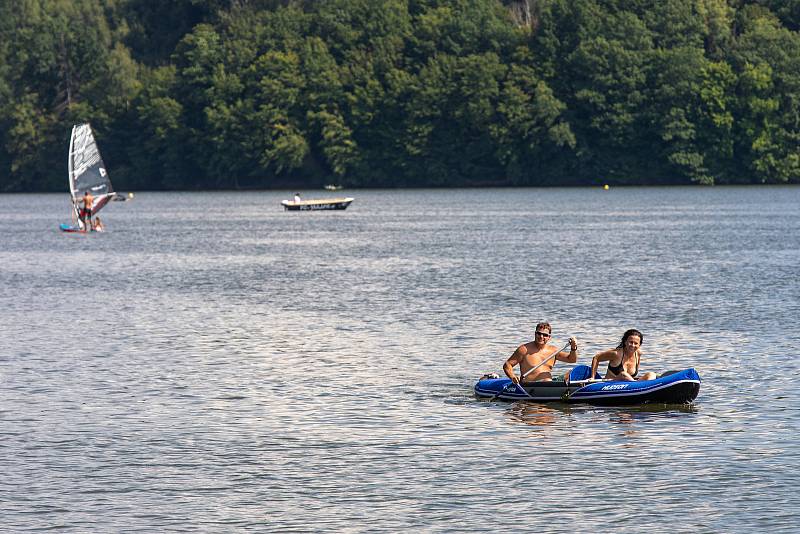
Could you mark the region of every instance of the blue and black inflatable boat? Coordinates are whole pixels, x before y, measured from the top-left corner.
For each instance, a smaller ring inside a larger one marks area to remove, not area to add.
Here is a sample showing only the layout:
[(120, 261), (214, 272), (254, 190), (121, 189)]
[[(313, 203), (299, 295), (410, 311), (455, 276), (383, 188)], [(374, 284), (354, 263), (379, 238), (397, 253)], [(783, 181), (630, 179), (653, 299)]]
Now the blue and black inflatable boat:
[(598, 375), (593, 379), (587, 378), (591, 370), (583, 364), (573, 369), (566, 378), (549, 382), (534, 382), (522, 386), (513, 383), (510, 379), (487, 375), (477, 382), (474, 387), (475, 395), (480, 398), (498, 399), (516, 401), (533, 401), (544, 402), (555, 401), (573, 403), (587, 403), (595, 405), (630, 405), (654, 403), (669, 404), (689, 404), (698, 396), (701, 380), (696, 370), (692, 368), (664, 373), (654, 380), (640, 381), (624, 381), (600, 380)]

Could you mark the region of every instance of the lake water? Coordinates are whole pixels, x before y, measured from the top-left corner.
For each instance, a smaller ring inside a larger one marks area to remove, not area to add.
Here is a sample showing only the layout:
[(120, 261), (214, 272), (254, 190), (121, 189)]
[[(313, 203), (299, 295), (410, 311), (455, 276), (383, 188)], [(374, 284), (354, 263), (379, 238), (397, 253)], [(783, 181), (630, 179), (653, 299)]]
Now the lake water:
[[(797, 389), (800, 301), (800, 187), (666, 188), (343, 191), (356, 199), (344, 212), (284, 212), (278, 203), (291, 192), (215, 193), (138, 193), (131, 202), (113, 202), (101, 213), (109, 231), (92, 235), (61, 234), (57, 224), (69, 221), (67, 195), (0, 195), (0, 504), (3, 531), (59, 529), (70, 532), (324, 532), (796, 532), (800, 521)], [(539, 320), (553, 323), (553, 344), (562, 346), (571, 334), (579, 339), (581, 364), (598, 351), (614, 347), (627, 327), (644, 331), (642, 371), (696, 367), (704, 382), (694, 405), (606, 408), (578, 405), (489, 402), (474, 398), (471, 387), (484, 372), (497, 372), (518, 344), (529, 341)]]

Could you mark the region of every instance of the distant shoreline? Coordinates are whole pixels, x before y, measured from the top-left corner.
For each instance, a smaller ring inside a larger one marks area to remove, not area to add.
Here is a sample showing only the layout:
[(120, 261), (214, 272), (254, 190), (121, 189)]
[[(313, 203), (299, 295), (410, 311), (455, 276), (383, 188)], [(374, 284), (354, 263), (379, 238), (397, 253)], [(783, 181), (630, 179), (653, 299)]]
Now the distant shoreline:
[[(177, 193), (250, 192), (302, 192), (318, 192), (323, 195), (330, 195), (356, 191), (391, 191), (448, 190), (457, 191), (461, 190), (516, 189), (597, 189), (604, 190), (604, 185), (549, 185), (527, 186), (447, 186), (391, 187), (345, 187), (339, 190), (331, 191), (320, 187), (314, 188), (302, 187), (235, 189), (228, 188), (212, 189), (142, 189), (131, 191), (135, 194), (144, 193)], [(671, 189), (686, 188), (709, 189), (756, 188), (798, 187), (800, 184), (787, 183), (785, 184), (719, 184), (715, 185), (695, 184), (624, 184), (618, 185), (608, 184), (608, 189), (659, 188)], [(9, 195), (40, 194), (51, 194), (69, 193), (62, 190), (36, 190), (32, 191), (4, 191), (0, 193)], [(127, 195), (129, 191), (125, 190), (117, 192)]]

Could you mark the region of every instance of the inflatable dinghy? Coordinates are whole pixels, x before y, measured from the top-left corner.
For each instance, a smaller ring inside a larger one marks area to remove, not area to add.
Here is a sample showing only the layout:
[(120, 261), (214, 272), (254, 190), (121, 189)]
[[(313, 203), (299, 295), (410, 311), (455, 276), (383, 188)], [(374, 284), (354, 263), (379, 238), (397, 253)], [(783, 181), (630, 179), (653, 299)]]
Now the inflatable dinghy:
[(691, 368), (679, 371), (669, 371), (652, 380), (642, 381), (626, 381), (600, 380), (598, 375), (593, 379), (589, 379), (590, 367), (583, 365), (572, 369), (567, 378), (550, 382), (533, 382), (523, 386), (515, 384), (508, 378), (499, 378), (495, 375), (486, 375), (477, 382), (474, 387), (475, 395), (480, 398), (545, 402), (554, 401), (573, 403), (587, 403), (595, 405), (629, 405), (655, 403), (670, 404), (689, 404), (698, 396), (701, 380), (695, 369)]

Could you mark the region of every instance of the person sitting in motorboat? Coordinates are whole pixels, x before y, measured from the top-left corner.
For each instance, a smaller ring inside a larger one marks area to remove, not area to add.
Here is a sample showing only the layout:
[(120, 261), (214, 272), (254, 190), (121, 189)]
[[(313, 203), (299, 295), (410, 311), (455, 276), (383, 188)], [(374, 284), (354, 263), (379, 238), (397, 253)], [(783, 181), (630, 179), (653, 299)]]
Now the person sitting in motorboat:
[(301, 202), (302, 200), (298, 191), (294, 196), (294, 202)]
[(601, 361), (609, 361), (605, 378), (622, 381), (653, 380), (658, 376), (653, 372), (646, 372), (639, 375), (639, 368), (641, 357), (641, 345), (643, 341), (643, 334), (636, 329), (629, 329), (623, 334), (622, 339), (618, 346), (614, 349), (599, 352), (593, 357), (590, 377), (594, 376)]
[[(519, 346), (503, 365), (503, 369), (507, 377), (517, 384), (524, 378), (524, 383), (539, 381), (552, 381), (552, 370), (555, 364), (556, 360), (568, 363), (577, 363), (577, 340), (573, 337), (569, 338), (571, 350), (569, 352), (561, 351), (554, 346), (547, 344), (552, 332), (550, 324), (546, 322), (541, 322), (536, 325), (534, 340)], [(520, 372), (519, 378), (515, 373), (513, 368), (519, 364)], [(525, 374), (534, 369), (533, 374)]]
[(105, 227), (101, 220), (99, 216), (96, 216), (92, 225), (92, 230), (98, 232), (103, 232)]

